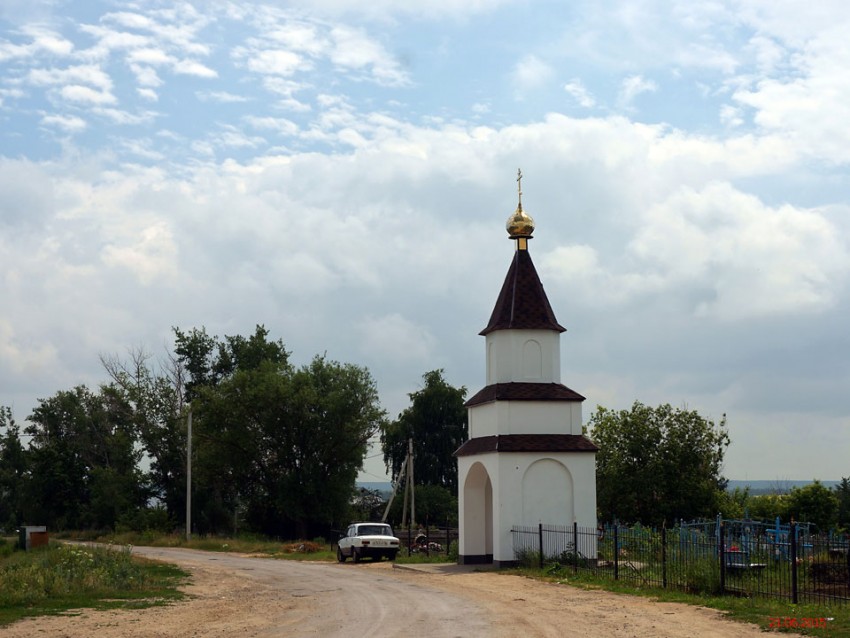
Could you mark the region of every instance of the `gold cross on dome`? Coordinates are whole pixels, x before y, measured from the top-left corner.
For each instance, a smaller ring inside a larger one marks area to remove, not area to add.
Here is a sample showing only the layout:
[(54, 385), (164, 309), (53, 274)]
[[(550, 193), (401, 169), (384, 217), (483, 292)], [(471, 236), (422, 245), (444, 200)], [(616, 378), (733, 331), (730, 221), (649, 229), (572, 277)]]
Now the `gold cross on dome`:
[(518, 197), (519, 203), (521, 206), (521, 195), (522, 197), (521, 182), (522, 177), (521, 169), (518, 168), (517, 174), (518, 192)]

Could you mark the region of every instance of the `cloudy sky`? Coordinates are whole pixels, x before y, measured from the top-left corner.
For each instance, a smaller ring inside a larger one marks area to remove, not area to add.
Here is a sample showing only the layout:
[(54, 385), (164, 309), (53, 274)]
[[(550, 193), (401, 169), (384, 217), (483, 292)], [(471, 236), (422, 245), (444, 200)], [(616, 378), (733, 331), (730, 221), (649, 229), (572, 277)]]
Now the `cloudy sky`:
[[(585, 419), (599, 405), (621, 410), (636, 401), (689, 407), (716, 421), (726, 414), (732, 439), (725, 474), (734, 479), (835, 479), (850, 475), (850, 46), (850, 11), (845, 0), (584, 1), (430, 0), (294, 0), (290, 2), (0, 0), (0, 400), (22, 422), (41, 398), (84, 382), (94, 387), (107, 379), (97, 357), (141, 346), (159, 355), (173, 343), (171, 327), (204, 327), (213, 335), (249, 334), (260, 323), (285, 342), (299, 364), (318, 354), (370, 367), (389, 415), (396, 416), (428, 370), (444, 368), (449, 381), (475, 392), (484, 384), (484, 339), (476, 334), (485, 326), (513, 253), (503, 224), (516, 205), (516, 170), (523, 169), (523, 203), (538, 225), (530, 250), (562, 325), (562, 382), (586, 396)], [(363, 480), (383, 479), (381, 459), (371, 459)]]

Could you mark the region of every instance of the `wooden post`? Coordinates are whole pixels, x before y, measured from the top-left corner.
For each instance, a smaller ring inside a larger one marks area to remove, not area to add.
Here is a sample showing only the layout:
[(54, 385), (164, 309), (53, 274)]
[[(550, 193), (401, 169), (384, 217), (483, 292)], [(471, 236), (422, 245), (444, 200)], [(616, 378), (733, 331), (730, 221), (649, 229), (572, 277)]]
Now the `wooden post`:
[(409, 438), (408, 454), (409, 464), (408, 462), (409, 472), (409, 482), (411, 498), (411, 521), (414, 526), (416, 521), (415, 504), (414, 471), (413, 439)]
[(192, 453), (192, 408), (190, 403), (187, 422), (187, 471), (186, 494), (186, 541), (190, 540), (191, 536), (191, 489)]

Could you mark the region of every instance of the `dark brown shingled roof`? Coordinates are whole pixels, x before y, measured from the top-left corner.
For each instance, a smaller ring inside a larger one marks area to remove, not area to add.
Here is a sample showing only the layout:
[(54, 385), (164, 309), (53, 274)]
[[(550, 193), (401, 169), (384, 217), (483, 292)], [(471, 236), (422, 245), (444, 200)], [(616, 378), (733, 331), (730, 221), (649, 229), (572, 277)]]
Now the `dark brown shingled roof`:
[(497, 400), (504, 401), (584, 401), (585, 397), (565, 386), (557, 383), (535, 383), (511, 382), (509, 383), (499, 383), (486, 386), (467, 401), (464, 406), (469, 407)]
[(558, 323), (544, 290), (530, 256), (528, 250), (516, 250), (515, 255), (494, 308), (487, 327), (478, 334), (484, 336), (499, 329), (546, 329), (564, 332), (566, 329)]
[(499, 435), (479, 437), (468, 440), (455, 452), (455, 456), (468, 456), (496, 452), (597, 452), (599, 448), (586, 437), (582, 435), (548, 434), (518, 434), (516, 435)]

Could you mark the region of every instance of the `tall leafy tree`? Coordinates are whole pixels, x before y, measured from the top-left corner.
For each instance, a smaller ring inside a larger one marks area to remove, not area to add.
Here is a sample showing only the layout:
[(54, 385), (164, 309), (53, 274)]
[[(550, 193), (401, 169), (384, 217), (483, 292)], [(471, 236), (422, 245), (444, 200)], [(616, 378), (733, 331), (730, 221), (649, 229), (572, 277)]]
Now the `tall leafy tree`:
[(591, 437), (599, 447), (597, 455), (597, 504), (603, 518), (648, 524), (672, 523), (675, 519), (716, 515), (727, 481), (721, 475), (724, 455), (730, 441), (725, 423), (725, 415), (718, 425), (690, 410), (673, 408), (668, 404), (654, 408), (635, 402), (630, 410), (616, 412), (600, 406), (591, 417), (589, 428)]
[(267, 331), (260, 325), (252, 336), (209, 340), (204, 331), (177, 332), (177, 357), (189, 372), (195, 428), (197, 510), (194, 519), (211, 531), (228, 527), (241, 516), (252, 530), (279, 535), (302, 536), (323, 532), (347, 516), (356, 477), (366, 455), (368, 440), (384, 425), (385, 415), (380, 407), (375, 384), (367, 369), (316, 357), (310, 364), (297, 369), (289, 363), (289, 354), (280, 341), (269, 341)]
[(444, 487), (453, 494), (457, 494), (458, 487), (457, 464), (453, 453), (468, 439), (468, 427), (467, 412), (464, 403), (467, 391), (465, 387), (455, 388), (444, 379), (444, 370), (438, 369), (423, 374), (423, 388), (409, 395), (411, 403), (382, 433), (381, 440), (385, 463), (394, 481), (398, 479), (401, 466), (408, 451), (408, 439), (413, 439), (414, 459), (414, 478), (417, 483)]
[(27, 460), (25, 450), (22, 444), (20, 427), (13, 418), (11, 409), (5, 406), (0, 406), (0, 527), (6, 527), (12, 529), (23, 523), (23, 487), (27, 469)]
[(29, 521), (40, 521), (55, 528), (81, 528), (114, 527), (121, 515), (126, 515), (144, 506), (148, 496), (143, 476), (138, 466), (140, 454), (135, 447), (131, 408), (115, 388), (104, 386), (95, 394), (83, 385), (68, 391), (61, 391), (47, 399), (41, 399), (28, 420), (31, 424), (24, 430), (32, 439), (28, 452), (30, 472), (24, 488), (26, 497), (25, 514)]
[(835, 492), (838, 502), (837, 523), (840, 528), (846, 531), (850, 531), (850, 477), (843, 477), (839, 484), (834, 487)]
[(838, 521), (839, 499), (835, 492), (825, 486), (820, 481), (816, 480), (810, 484), (800, 488), (794, 487), (787, 497), (787, 513), (797, 521), (810, 522), (817, 526), (820, 531), (828, 531), (834, 527)]
[(172, 524), (185, 519), (185, 481), (187, 438), (186, 417), (184, 402), (185, 371), (175, 357), (169, 356), (166, 362), (156, 365), (151, 354), (140, 348), (130, 350), (127, 359), (101, 355), (101, 362), (111, 379), (114, 387), (131, 407), (133, 428), (136, 437), (144, 452), (144, 464), (148, 469), (148, 477), (152, 496), (164, 505)]

